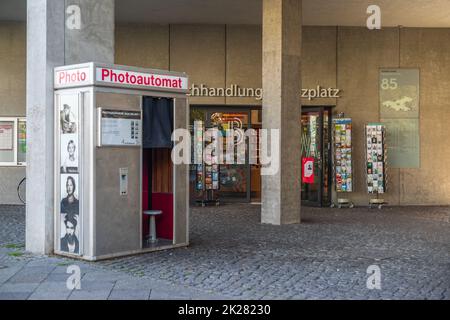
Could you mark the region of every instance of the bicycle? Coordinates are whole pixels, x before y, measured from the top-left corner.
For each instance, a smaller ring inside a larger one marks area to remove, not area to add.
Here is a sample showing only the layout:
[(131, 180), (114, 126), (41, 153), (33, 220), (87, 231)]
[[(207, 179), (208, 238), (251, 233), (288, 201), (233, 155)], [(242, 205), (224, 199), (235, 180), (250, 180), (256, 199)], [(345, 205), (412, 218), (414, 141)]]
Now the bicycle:
[(19, 200), (25, 205), (26, 203), (26, 185), (25, 180), (26, 182), (26, 177), (19, 182), (19, 183), (17, 187), (17, 192)]

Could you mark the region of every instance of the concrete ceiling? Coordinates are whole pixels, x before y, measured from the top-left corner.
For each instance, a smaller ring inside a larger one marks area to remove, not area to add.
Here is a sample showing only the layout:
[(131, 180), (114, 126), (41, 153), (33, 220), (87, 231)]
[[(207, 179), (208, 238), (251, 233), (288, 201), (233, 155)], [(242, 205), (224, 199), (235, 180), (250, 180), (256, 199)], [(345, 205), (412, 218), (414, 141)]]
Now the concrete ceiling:
[[(303, 0), (303, 11), (304, 25), (343, 26), (365, 26), (367, 17), (366, 10), (369, 4), (378, 4), (382, 11), (382, 25), (386, 27), (401, 25), (407, 27), (450, 27), (450, 0)], [(262, 0), (116, 0), (116, 20), (120, 22), (127, 22), (173, 24), (180, 23), (222, 24), (261, 24)], [(26, 0), (0, 0), (0, 20), (19, 20), (24, 21), (26, 17)]]
[(0, 21), (25, 21), (26, 19), (26, 0), (0, 0)]

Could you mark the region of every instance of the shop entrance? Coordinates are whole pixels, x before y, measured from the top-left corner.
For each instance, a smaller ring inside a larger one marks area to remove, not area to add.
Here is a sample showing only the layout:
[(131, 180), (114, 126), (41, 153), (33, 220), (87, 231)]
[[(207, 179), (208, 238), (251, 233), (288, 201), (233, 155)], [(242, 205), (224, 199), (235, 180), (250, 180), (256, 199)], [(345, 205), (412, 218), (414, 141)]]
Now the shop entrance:
[(302, 163), (306, 161), (312, 164), (312, 175), (306, 179), (302, 179), (301, 193), (302, 205), (309, 206), (319, 206), (317, 207), (329, 206), (331, 202), (332, 169), (331, 138), (331, 126), (332, 122), (331, 111), (331, 107), (304, 107), (302, 108), (301, 125), (302, 123), (301, 146)]
[[(236, 144), (241, 143), (245, 143), (245, 164), (220, 164), (219, 167), (217, 187), (214, 191), (214, 196), (226, 202), (260, 202), (261, 196), (261, 184), (260, 169), (259, 165), (255, 165), (249, 164), (248, 145), (247, 138), (240, 141), (235, 141)], [(195, 120), (204, 122), (204, 130), (215, 128), (222, 132), (233, 129), (240, 129), (245, 131), (250, 128), (257, 130), (261, 129), (261, 108), (258, 106), (251, 107), (247, 106), (197, 106), (191, 106), (191, 112), (190, 123), (193, 136), (194, 134), (193, 129)], [(190, 189), (191, 201), (192, 203), (201, 198), (205, 188), (199, 188), (197, 171), (198, 166), (193, 165), (191, 169)], [(243, 156), (236, 153), (243, 149), (235, 148), (235, 160)]]

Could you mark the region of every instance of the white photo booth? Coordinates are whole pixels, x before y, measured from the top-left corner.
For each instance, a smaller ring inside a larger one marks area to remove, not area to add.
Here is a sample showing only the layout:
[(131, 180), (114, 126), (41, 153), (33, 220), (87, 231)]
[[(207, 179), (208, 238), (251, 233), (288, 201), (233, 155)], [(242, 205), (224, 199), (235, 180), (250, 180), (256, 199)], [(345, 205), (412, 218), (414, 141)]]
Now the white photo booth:
[(94, 63), (57, 67), (54, 72), (55, 84), (55, 253), (92, 261), (120, 256), (184, 246), (188, 246), (188, 220), (189, 216), (188, 195), (188, 164), (173, 164), (170, 157), (173, 146), (171, 135), (174, 129), (188, 129), (189, 109), (187, 98), (188, 80), (186, 74), (182, 73)]

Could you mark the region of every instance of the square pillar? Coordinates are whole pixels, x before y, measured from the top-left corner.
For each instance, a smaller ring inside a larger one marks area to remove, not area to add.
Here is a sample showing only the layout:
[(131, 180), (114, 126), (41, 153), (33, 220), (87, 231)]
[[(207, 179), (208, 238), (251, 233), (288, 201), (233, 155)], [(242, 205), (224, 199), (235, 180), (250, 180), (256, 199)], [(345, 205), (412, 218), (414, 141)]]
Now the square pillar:
[(263, 90), (262, 127), (270, 133), (271, 129), (279, 130), (279, 140), (270, 139), (268, 146), (262, 146), (270, 151), (272, 143), (278, 143), (280, 153), (271, 157), (277, 157), (279, 169), (274, 175), (262, 175), (262, 208), (261, 217), (262, 223), (279, 225), (286, 224), (300, 223), (300, 213), (301, 199), (300, 195), (301, 183), (301, 129), (300, 125), (301, 107), (300, 89), (301, 85), (301, 54), (302, 0), (263, 0)]
[[(54, 244), (54, 214), (55, 210), (54, 197), (54, 126), (55, 116), (53, 92), (53, 68), (67, 64), (95, 61), (109, 63), (113, 63), (114, 55), (114, 0), (101, 0), (97, 1), (87, 0), (27, 0), (27, 80), (26, 96), (27, 130), (27, 165), (26, 174), (27, 178), (26, 229), (26, 250), (34, 253), (48, 254), (53, 252)], [(71, 18), (80, 19), (80, 28), (68, 28), (67, 20)], [(79, 10), (71, 11), (66, 9), (71, 5), (76, 5)]]
[(114, 49), (115, 11), (114, 0), (65, 0), (66, 8), (66, 20), (75, 12), (70, 10), (70, 6), (77, 5), (80, 9), (80, 29), (72, 29), (66, 28), (65, 37), (65, 65), (78, 64), (92, 61), (103, 63), (114, 63)]

